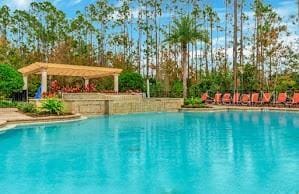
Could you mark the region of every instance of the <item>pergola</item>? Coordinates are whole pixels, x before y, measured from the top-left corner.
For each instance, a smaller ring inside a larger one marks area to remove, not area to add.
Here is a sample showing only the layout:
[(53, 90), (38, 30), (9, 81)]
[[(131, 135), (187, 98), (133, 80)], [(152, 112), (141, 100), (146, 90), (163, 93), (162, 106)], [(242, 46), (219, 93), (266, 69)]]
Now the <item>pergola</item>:
[(86, 66), (73, 65), (63, 64), (47, 63), (37, 62), (22, 68), (18, 70), (18, 71), (22, 73), (24, 82), (24, 86), (23, 89), (26, 90), (28, 89), (28, 75), (33, 74), (40, 74), (41, 76), (41, 89), (42, 93), (47, 91), (47, 76), (49, 75), (64, 76), (83, 77), (85, 81), (85, 86), (89, 85), (89, 80), (93, 78), (98, 78), (108, 76), (114, 76), (114, 90), (117, 94), (118, 92), (118, 77), (119, 75), (122, 71), (122, 69), (113, 68)]

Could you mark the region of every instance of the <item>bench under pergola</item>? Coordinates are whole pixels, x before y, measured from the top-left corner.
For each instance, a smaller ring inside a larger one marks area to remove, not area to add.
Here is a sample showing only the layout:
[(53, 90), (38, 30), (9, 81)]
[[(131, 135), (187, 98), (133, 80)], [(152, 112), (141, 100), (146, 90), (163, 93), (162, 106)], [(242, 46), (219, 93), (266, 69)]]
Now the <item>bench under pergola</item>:
[(122, 71), (122, 69), (112, 68), (100, 67), (88, 66), (84, 66), (64, 64), (48, 63), (37, 62), (22, 68), (18, 70), (23, 75), (24, 85), (24, 90), (28, 90), (28, 75), (33, 74), (40, 74), (41, 76), (41, 89), (42, 93), (47, 92), (47, 75), (64, 76), (80, 77), (84, 78), (86, 87), (89, 83), (89, 80), (93, 78), (97, 78), (109, 76), (114, 76), (114, 90), (117, 94), (118, 92), (118, 77), (119, 75)]

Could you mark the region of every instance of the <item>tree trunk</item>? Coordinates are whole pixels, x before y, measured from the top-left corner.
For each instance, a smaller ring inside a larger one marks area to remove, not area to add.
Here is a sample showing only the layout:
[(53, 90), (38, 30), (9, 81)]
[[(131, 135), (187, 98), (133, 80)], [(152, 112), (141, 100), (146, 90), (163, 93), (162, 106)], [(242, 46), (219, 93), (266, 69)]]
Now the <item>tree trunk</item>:
[(210, 39), (211, 43), (210, 48), (211, 65), (212, 70), (213, 72), (214, 64), (213, 49), (213, 19), (212, 17), (214, 16), (210, 16)]
[(225, 0), (225, 53), (224, 68), (224, 72), (227, 73), (227, 46), (228, 48), (227, 43), (227, 39), (228, 23), (228, 3), (227, 1), (229, 0)]
[(181, 45), (182, 53), (182, 61), (183, 77), (183, 98), (186, 99), (187, 97), (187, 78), (188, 74), (187, 63), (187, 44), (183, 44)]
[(147, 7), (148, 5), (146, 4), (145, 12), (146, 16), (145, 14), (146, 20), (146, 27), (147, 25), (146, 32), (146, 54), (145, 52), (146, 56), (146, 78), (150, 77), (149, 76), (149, 64), (150, 66), (149, 61), (150, 63), (149, 58), (149, 40), (150, 36), (149, 27), (149, 22), (148, 7)]
[(203, 44), (204, 43), (200, 42), (200, 57), (199, 55), (200, 63), (199, 61), (200, 65), (199, 69), (200, 73), (199, 71), (199, 77), (201, 80), (202, 76), (203, 62)]
[(272, 81), (272, 56), (270, 53), (269, 64), (269, 80)]
[(243, 2), (245, 0), (241, 0), (240, 11), (241, 16), (240, 17), (240, 66), (243, 67), (244, 56), (243, 53), (243, 5), (244, 7)]
[[(139, 74), (143, 73), (141, 71), (141, 47), (142, 31), (141, 27), (142, 26), (138, 26), (138, 52), (137, 50), (138, 54), (138, 68)], [(140, 25), (140, 24), (142, 21), (142, 10), (140, 9), (138, 17), (138, 25)]]
[(196, 72), (195, 77), (196, 81), (198, 81), (198, 65), (197, 58), (198, 60), (197, 53), (198, 55), (197, 48), (197, 43), (196, 41), (194, 45), (195, 55), (194, 59), (195, 61), (195, 74)]
[(157, 80), (160, 80), (160, 71), (159, 56), (158, 41), (158, 29), (157, 14), (157, 3), (155, 0), (155, 7), (154, 16), (155, 20), (154, 18), (155, 22), (155, 50), (156, 58), (155, 62), (156, 66), (156, 74)]
[(234, 34), (233, 39), (234, 37), (233, 46), (233, 64), (234, 80), (234, 94), (236, 91), (238, 86), (237, 85), (237, 52), (238, 40), (237, 36), (238, 30), (237, 23), (238, 25), (238, 9), (237, 11), (238, 4), (238, 0), (234, 0)]
[(205, 69), (206, 77), (209, 73), (208, 64), (208, 46), (206, 42), (205, 45), (204, 53), (205, 59)]

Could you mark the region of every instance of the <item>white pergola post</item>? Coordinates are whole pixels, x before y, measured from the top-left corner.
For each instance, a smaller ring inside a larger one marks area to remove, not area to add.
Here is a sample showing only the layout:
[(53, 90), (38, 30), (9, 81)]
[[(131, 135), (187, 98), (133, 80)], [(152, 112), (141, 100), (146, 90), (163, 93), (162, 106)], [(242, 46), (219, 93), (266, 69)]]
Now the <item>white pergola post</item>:
[(24, 75), (23, 76), (23, 90), (27, 90), (28, 88), (28, 76)]
[(47, 71), (45, 68), (41, 70), (41, 92), (43, 93), (47, 92)]
[(117, 93), (119, 92), (119, 80), (118, 79), (119, 75), (118, 74), (114, 74), (114, 92)]
[(84, 84), (85, 88), (87, 88), (89, 84), (89, 79), (88, 78), (84, 78)]
[(146, 83), (147, 87), (147, 98), (150, 98), (150, 83), (148, 78), (146, 81), (147, 85)]

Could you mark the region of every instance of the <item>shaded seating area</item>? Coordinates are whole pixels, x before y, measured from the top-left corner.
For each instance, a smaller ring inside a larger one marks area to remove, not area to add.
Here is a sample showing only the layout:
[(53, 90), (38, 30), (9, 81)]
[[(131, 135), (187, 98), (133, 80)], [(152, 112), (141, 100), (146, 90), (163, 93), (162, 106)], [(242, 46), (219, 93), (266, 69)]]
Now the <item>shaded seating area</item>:
[[(112, 76), (114, 77), (114, 92), (117, 93), (119, 92), (119, 86), (118, 79), (119, 75), (122, 71), (122, 69), (114, 68), (100, 67), (88, 66), (84, 66), (64, 64), (48, 63), (37, 62), (22, 68), (18, 70), (23, 75), (23, 79), (24, 83), (23, 90), (28, 90), (28, 76), (31, 74), (37, 74), (41, 76), (41, 93), (43, 94), (48, 92), (48, 76), (59, 76), (78, 77), (82, 77), (84, 80), (84, 88), (83, 92), (92, 90), (94, 86), (90, 84), (90, 80), (103, 77)], [(70, 92), (75, 88), (64, 88), (62, 92)], [(52, 88), (55, 87), (55, 83), (51, 83), (50, 87)]]

